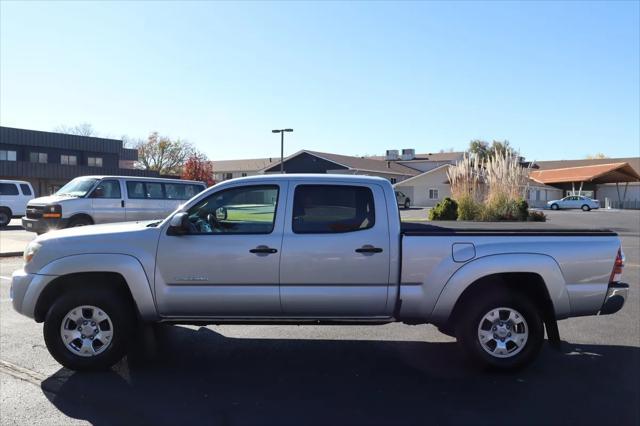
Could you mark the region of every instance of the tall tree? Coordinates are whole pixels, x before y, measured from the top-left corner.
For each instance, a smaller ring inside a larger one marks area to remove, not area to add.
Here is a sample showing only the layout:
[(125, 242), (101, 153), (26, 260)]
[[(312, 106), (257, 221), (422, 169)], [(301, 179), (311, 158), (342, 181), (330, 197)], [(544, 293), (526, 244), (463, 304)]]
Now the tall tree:
[(215, 182), (213, 178), (213, 168), (211, 163), (203, 153), (196, 153), (188, 158), (183, 168), (181, 178), (183, 179), (200, 181), (205, 182), (207, 186), (212, 186)]
[(146, 141), (141, 140), (136, 143), (135, 147), (138, 151), (138, 161), (137, 166), (143, 169), (156, 171), (161, 174), (180, 175), (183, 167), (188, 158), (197, 153), (195, 147), (189, 142), (179, 139), (172, 140), (169, 137), (161, 136), (156, 132), (152, 132)]
[(474, 155), (479, 159), (477, 160), (482, 160), (486, 159), (489, 154), (490, 148), (488, 142), (480, 140), (471, 140), (469, 148), (469, 152)]
[(56, 127), (54, 130), (55, 132), (75, 135), (86, 136), (97, 136), (97, 133), (91, 124), (86, 122), (84, 122), (74, 126), (61, 125)]
[(490, 157), (502, 156), (508, 152), (515, 152), (508, 140), (499, 141), (495, 139), (490, 145), (488, 142), (481, 140), (471, 140), (469, 147), (469, 153), (476, 155), (478, 159), (483, 161)]

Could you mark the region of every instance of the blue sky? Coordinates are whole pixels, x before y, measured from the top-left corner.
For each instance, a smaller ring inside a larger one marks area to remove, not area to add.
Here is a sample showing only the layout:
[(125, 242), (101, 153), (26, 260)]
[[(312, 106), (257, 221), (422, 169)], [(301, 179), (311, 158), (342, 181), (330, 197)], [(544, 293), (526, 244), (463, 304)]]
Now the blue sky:
[(270, 129), (293, 126), (295, 133), (286, 135), (286, 155), (304, 148), (352, 155), (379, 154), (390, 148), (415, 148), (420, 152), (467, 148), (470, 139), (507, 139), (531, 160), (580, 158), (600, 151), (610, 156), (640, 156), (640, 2), (469, 2), (451, 3), (429, 2), (238, 2), (93, 2), (2, 2), (0, 6), (0, 119), (1, 125), (42, 130), (89, 121), (102, 136), (145, 137), (152, 130), (191, 141), (213, 159), (279, 156), (279, 139)]

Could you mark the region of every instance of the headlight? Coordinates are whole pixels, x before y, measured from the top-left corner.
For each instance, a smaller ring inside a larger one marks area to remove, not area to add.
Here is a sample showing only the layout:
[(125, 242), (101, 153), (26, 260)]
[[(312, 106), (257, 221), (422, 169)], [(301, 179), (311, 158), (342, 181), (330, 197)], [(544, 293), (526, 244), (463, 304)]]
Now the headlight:
[(31, 241), (27, 246), (24, 251), (23, 258), (25, 262), (25, 263), (29, 263), (33, 258), (34, 256), (41, 247), (41, 244), (38, 243), (34, 241)]
[(46, 205), (43, 214), (43, 218), (61, 218), (61, 205), (48, 205), (47, 207)]

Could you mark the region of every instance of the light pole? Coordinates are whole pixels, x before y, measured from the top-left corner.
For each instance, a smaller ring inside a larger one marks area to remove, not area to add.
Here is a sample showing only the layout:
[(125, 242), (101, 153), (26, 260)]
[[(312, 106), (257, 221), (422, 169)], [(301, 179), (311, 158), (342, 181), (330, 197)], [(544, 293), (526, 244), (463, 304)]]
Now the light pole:
[(284, 159), (283, 155), (284, 137), (284, 133), (287, 132), (293, 132), (293, 129), (288, 128), (286, 129), (272, 130), (272, 133), (280, 133), (281, 135), (281, 156), (280, 173), (283, 174), (284, 172)]

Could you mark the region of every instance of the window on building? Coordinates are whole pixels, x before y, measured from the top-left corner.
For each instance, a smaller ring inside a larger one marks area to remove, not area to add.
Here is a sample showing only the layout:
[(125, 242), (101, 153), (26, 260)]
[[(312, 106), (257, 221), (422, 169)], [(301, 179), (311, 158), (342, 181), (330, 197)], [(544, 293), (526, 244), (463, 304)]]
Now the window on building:
[(17, 186), (15, 184), (11, 183), (0, 183), (0, 195), (19, 195)]
[(246, 186), (234, 188), (217, 192), (202, 200), (188, 211), (189, 220), (191, 224), (191, 233), (198, 234), (224, 233), (229, 234), (268, 234), (273, 231), (275, 220), (278, 196), (278, 186), (262, 185), (260, 186)]
[(103, 165), (103, 158), (101, 157), (88, 157), (87, 160), (87, 165), (93, 167), (102, 167)]
[(231, 173), (225, 173), (224, 176), (224, 180), (232, 179), (233, 178), (233, 174)]
[(29, 196), (33, 194), (32, 193), (30, 186), (26, 184), (20, 184), (20, 187), (22, 191), (23, 195)]
[(295, 189), (293, 211), (293, 232), (301, 234), (339, 233), (365, 230), (373, 227), (375, 223), (374, 201), (372, 192), (368, 187), (337, 185), (299, 185)]
[(47, 153), (37, 152), (30, 152), (30, 162), (35, 163), (47, 163), (48, 161), (48, 155)]
[(240, 175), (243, 177), (246, 177), (247, 175), (248, 174), (244, 172)]
[(439, 190), (437, 189), (429, 189), (429, 199), (432, 200), (438, 200), (439, 198)]
[(16, 156), (16, 151), (8, 150), (0, 150), (0, 160), (11, 161), (16, 161), (17, 155)]
[(73, 166), (77, 165), (77, 156), (73, 155), (61, 155), (61, 161), (60, 159), (61, 164), (66, 165), (73, 165)]
[(391, 179), (390, 177), (390, 181), (392, 185), (393, 184), (397, 183), (397, 179), (392, 177)]

